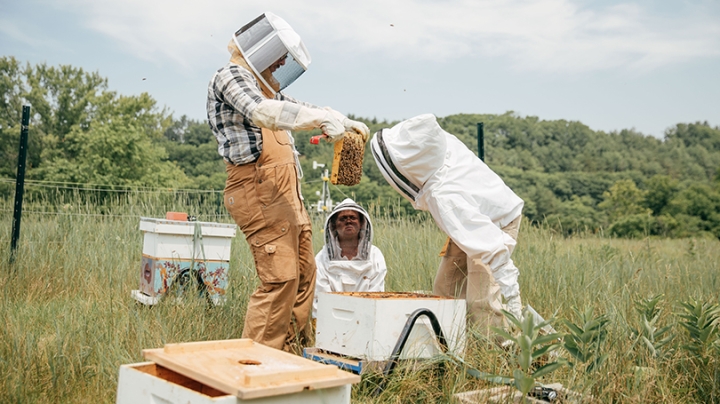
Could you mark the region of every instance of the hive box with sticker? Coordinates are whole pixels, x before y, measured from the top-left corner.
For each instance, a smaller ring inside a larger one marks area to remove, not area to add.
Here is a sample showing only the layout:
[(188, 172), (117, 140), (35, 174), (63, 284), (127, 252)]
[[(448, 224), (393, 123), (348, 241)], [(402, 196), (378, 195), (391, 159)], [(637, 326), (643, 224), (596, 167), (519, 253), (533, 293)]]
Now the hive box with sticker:
[(140, 219), (140, 229), (144, 234), (142, 259), (140, 271), (139, 289), (133, 292), (133, 297), (144, 304), (154, 304), (174, 286), (181, 282), (194, 282), (203, 288), (213, 303), (218, 304), (223, 303), (228, 281), (228, 269), (230, 257), (231, 241), (236, 233), (236, 225), (219, 223), (147, 218)]

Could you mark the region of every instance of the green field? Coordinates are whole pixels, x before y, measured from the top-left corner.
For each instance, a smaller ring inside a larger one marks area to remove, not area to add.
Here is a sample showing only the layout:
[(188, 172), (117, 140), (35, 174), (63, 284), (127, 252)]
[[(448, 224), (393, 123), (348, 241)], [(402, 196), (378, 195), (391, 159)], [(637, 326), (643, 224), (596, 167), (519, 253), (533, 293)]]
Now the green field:
[[(0, 260), (3, 273), (0, 282), (0, 385), (1, 403), (109, 403), (115, 400), (119, 365), (143, 361), (140, 350), (174, 342), (240, 338), (247, 298), (256, 285), (253, 264), (241, 233), (233, 240), (229, 292), (225, 306), (208, 308), (202, 299), (188, 299), (183, 304), (162, 303), (151, 309), (136, 304), (129, 294), (138, 286), (142, 243), (138, 217), (163, 217), (166, 210), (199, 212), (191, 206), (167, 204), (160, 207), (138, 199), (127, 208), (99, 208), (91, 204), (73, 203), (36, 204), (27, 207), (15, 264), (8, 265), (12, 216), (11, 203), (0, 205)], [(720, 368), (717, 320), (694, 336), (679, 323), (691, 321), (678, 315), (686, 312), (680, 302), (697, 302), (707, 310), (697, 312), (716, 319), (720, 278), (720, 242), (716, 239), (657, 239), (627, 240), (593, 236), (563, 238), (555, 232), (523, 223), (514, 259), (521, 272), (520, 280), (523, 299), (547, 318), (553, 316), (582, 325), (575, 310), (591, 309), (592, 316), (607, 315), (606, 340), (594, 348), (593, 358), (607, 353), (607, 360), (595, 370), (586, 371), (586, 365), (564, 366), (540, 381), (558, 383), (595, 396), (599, 402), (645, 403), (720, 402)], [(388, 266), (387, 291), (431, 290), (444, 236), (427, 216), (395, 218), (374, 215), (375, 243), (384, 253)], [(466, 375), (462, 366), (446, 364), (442, 373), (434, 362), (398, 368), (380, 397), (372, 396), (379, 376), (366, 374), (361, 383), (353, 387), (353, 402), (449, 402), (455, 393), (493, 386), (489, 383)], [(470, 330), (466, 363), (479, 370), (504, 375), (513, 374), (512, 350), (502, 351)], [(658, 304), (644, 310), (656, 316), (644, 326), (638, 304), (660, 294)], [(315, 251), (321, 248), (321, 217), (315, 217)], [(199, 215), (199, 220), (231, 223), (228, 216)], [(569, 330), (560, 320), (554, 327), (561, 333)], [(660, 340), (674, 334), (672, 341), (662, 344)], [(559, 356), (570, 358), (562, 349)]]

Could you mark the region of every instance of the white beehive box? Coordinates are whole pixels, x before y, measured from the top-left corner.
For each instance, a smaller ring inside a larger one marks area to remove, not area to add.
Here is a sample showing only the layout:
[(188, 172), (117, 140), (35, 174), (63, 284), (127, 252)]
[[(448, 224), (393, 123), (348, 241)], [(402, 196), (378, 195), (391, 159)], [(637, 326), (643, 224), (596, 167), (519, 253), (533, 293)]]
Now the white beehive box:
[(134, 291), (133, 296), (144, 303), (151, 304), (157, 303), (158, 299), (166, 293), (178, 276), (192, 267), (198, 273), (212, 301), (217, 304), (223, 302), (228, 280), (228, 270), (232, 237), (236, 235), (236, 225), (207, 222), (183, 221), (149, 218), (140, 218), (140, 230), (144, 233), (140, 283), (138, 291)]
[(123, 404), (238, 404), (242, 403), (257, 404), (279, 404), (350, 403), (351, 385), (360, 381), (360, 377), (343, 371), (332, 365), (324, 365), (281, 351), (258, 344), (248, 339), (215, 341), (168, 344), (163, 348), (143, 351), (145, 358), (153, 361), (120, 366), (116, 404)]
[[(342, 355), (373, 361), (383, 361), (388, 360), (410, 315), (417, 309), (423, 308), (431, 310), (438, 320), (451, 352), (463, 358), (465, 345), (466, 304), (464, 300), (414, 293), (378, 292), (347, 292), (345, 293), (322, 293), (318, 295), (318, 304), (316, 334), (316, 348)], [(407, 341), (401, 358), (429, 358), (441, 352), (432, 327), (427, 317), (420, 316)]]

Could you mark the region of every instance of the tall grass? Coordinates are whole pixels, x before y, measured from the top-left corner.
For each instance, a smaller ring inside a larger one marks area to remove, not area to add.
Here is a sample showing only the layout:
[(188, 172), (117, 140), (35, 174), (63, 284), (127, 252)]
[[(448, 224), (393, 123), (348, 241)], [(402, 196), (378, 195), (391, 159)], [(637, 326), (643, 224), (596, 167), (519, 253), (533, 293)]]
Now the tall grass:
[[(150, 309), (134, 302), (129, 293), (138, 287), (143, 236), (138, 227), (140, 217), (163, 217), (166, 211), (184, 211), (198, 215), (198, 220), (232, 223), (216, 197), (202, 201), (177, 194), (128, 193), (103, 202), (102, 206), (81, 198), (29, 200), (22, 221), (21, 238), (15, 262), (8, 265), (12, 221), (11, 202), (0, 202), (0, 294), (0, 401), (21, 403), (114, 402), (119, 365), (142, 361), (141, 350), (173, 342), (240, 338), (248, 296), (256, 286), (254, 267), (242, 234), (233, 239), (228, 297), (225, 306), (208, 308), (203, 300), (187, 300), (180, 305), (166, 301)], [(720, 241), (708, 239), (667, 240), (663, 239), (622, 240), (593, 236), (564, 239), (547, 229), (522, 225), (514, 260), (521, 271), (522, 298), (544, 316), (576, 321), (574, 308), (608, 316), (606, 352), (609, 358), (599, 369), (589, 373), (568, 366), (545, 378), (594, 395), (602, 402), (719, 402), (717, 389), (712, 388), (720, 373), (714, 342), (706, 343), (708, 352), (701, 360), (685, 348), (693, 337), (679, 324), (683, 301), (717, 304), (720, 287)], [(389, 268), (386, 289), (396, 291), (431, 290), (445, 237), (426, 214), (400, 219), (374, 209), (375, 244), (383, 251)], [(460, 366), (446, 364), (443, 372), (432, 362), (398, 368), (379, 398), (372, 395), (378, 375), (367, 375), (352, 389), (355, 402), (449, 402), (454, 393), (488, 387), (488, 383), (466, 376)], [(635, 302), (663, 294), (657, 326), (672, 325), (676, 343), (662, 356), (655, 357), (639, 347), (633, 331), (641, 326)], [(507, 354), (471, 330), (466, 362), (485, 372), (513, 374)], [(314, 250), (322, 248), (322, 217), (315, 217)], [(567, 332), (558, 322), (558, 331)]]

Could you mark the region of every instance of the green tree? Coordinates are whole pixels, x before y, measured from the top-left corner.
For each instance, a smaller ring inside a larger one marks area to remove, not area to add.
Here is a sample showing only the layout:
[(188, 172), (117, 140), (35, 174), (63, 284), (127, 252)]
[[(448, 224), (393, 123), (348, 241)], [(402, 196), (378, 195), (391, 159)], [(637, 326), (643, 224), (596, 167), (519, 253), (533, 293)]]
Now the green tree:
[(5, 177), (11, 177), (15, 175), (21, 122), (23, 79), (21, 66), (14, 58), (2, 57), (0, 60), (0, 176)]
[(29, 66), (24, 70), (28, 87), (27, 91), (23, 96), (31, 104), (37, 120), (34, 124), (45, 134), (53, 135), (62, 141), (75, 125), (88, 124), (92, 110), (98, 108), (97, 99), (107, 87), (107, 80), (96, 73), (86, 73), (83, 69), (65, 65), (57, 67), (41, 64), (33, 68)]
[(629, 215), (625, 215), (618, 218), (608, 227), (608, 233), (618, 237), (629, 238), (640, 238), (645, 237), (651, 234), (655, 226), (655, 222), (652, 216), (645, 214), (633, 214)]
[(163, 147), (167, 152), (169, 161), (173, 162), (194, 182), (193, 187), (201, 189), (223, 189), (226, 177), (225, 170), (225, 164), (217, 149), (217, 142), (207, 122), (188, 119), (187, 116), (183, 116), (178, 120), (174, 121), (164, 132), (164, 136), (156, 140), (156, 144)]
[(678, 219), (680, 223), (680, 230), (683, 235), (695, 235), (699, 233), (709, 233), (716, 237), (720, 238), (720, 193), (707, 184), (697, 183), (691, 183), (688, 187), (678, 192), (668, 204), (667, 212)]
[(699, 145), (708, 150), (713, 151), (720, 151), (720, 127), (713, 128), (706, 122), (695, 122), (697, 123), (685, 124), (681, 123), (677, 125), (666, 134), (666, 139), (671, 140), (675, 139), (681, 142), (687, 147)]
[(523, 210), (524, 215), (534, 222), (540, 223), (544, 221), (549, 217), (556, 214), (558, 205), (562, 203), (549, 188), (541, 186), (534, 186), (529, 189), (527, 195), (519, 191), (521, 190), (516, 190), (516, 193), (520, 193), (521, 197), (525, 202), (525, 206)]
[[(29, 167), (39, 167), (46, 162), (41, 160), (45, 146), (49, 144), (54, 144), (62, 146), (66, 135), (77, 126), (87, 126), (91, 118), (91, 113), (101, 105), (97, 99), (107, 90), (107, 80), (103, 78), (97, 73), (89, 73), (80, 68), (64, 65), (56, 67), (42, 64), (33, 67), (28, 64), (23, 71), (25, 85), (20, 95), (25, 103), (30, 103), (32, 115), (31, 127), (33, 131), (30, 138), (29, 155), (30, 162)], [(47, 136), (57, 139), (57, 143), (44, 141)]]
[(162, 113), (154, 112), (156, 102), (146, 94), (135, 97), (116, 96), (112, 93), (104, 93), (99, 99), (101, 100), (85, 124), (73, 126), (70, 132), (61, 138), (52, 134), (46, 135), (45, 140), (46, 147), (43, 153), (44, 164), (33, 173), (36, 177), (46, 180), (68, 182), (101, 184), (117, 186), (140, 185), (146, 186), (185, 187), (191, 183), (182, 171), (173, 163), (166, 160), (166, 153), (164, 149), (155, 145), (152, 140), (161, 136), (165, 119)]
[(19, 133), (19, 124), (22, 105), (29, 104), (31, 108), (30, 139), (27, 174), (29, 178), (54, 181), (101, 184), (112, 186), (143, 185), (179, 187), (191, 184), (181, 170), (174, 163), (167, 161), (166, 150), (155, 144), (171, 121), (164, 110), (158, 110), (156, 103), (148, 94), (128, 97), (107, 91), (107, 81), (97, 73), (89, 73), (80, 68), (65, 65), (56, 67), (43, 64), (22, 67), (13, 57), (2, 57), (0, 61), (2, 104), (0, 108), (0, 152), (3, 156), (0, 171), (3, 175), (12, 175)]
[(650, 178), (645, 184), (646, 191), (645, 194), (645, 201), (644, 205), (652, 211), (653, 215), (659, 215), (664, 209), (677, 191), (678, 185), (678, 181), (666, 175), (657, 175)]
[(631, 180), (622, 180), (615, 183), (608, 191), (603, 194), (604, 200), (598, 206), (607, 212), (611, 222), (626, 216), (641, 214), (650, 214), (650, 209), (644, 207), (644, 196), (645, 192), (637, 188), (635, 182)]
[(582, 197), (573, 196), (570, 201), (564, 201), (559, 204), (555, 213), (547, 216), (546, 222), (552, 227), (560, 231), (566, 235), (588, 232), (595, 232), (600, 228), (602, 221), (602, 214), (593, 205), (592, 199), (586, 196)]

